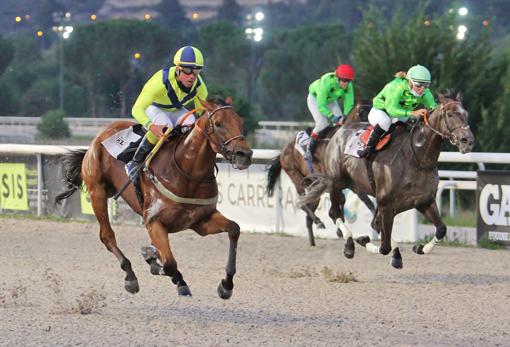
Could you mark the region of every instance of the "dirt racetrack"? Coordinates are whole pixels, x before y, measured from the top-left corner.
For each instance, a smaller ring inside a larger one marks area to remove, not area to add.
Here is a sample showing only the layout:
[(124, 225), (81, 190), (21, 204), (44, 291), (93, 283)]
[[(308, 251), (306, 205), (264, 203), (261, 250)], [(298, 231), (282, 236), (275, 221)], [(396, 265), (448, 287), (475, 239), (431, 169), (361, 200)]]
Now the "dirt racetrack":
[(58, 222), (8, 219), (0, 219), (0, 346), (282, 346), (510, 346), (510, 251), (467, 248), (437, 247), (431, 255), (419, 256), (412, 253), (410, 244), (403, 247), (404, 270), (395, 270), (389, 265), (390, 257), (372, 255), (358, 247), (355, 258), (347, 261), (342, 254), (343, 240), (318, 240), (318, 246), (310, 249), (307, 239), (256, 234), (242, 234), (239, 243), (234, 295), (225, 302), (216, 295), (216, 288), (224, 273), (228, 247), (226, 234), (203, 238), (189, 231), (171, 235), (172, 248), (194, 297), (177, 297), (175, 287), (167, 277), (153, 277), (139, 253), (140, 246), (147, 244), (148, 237), (143, 227), (115, 225), (119, 245), (132, 263), (140, 284), (140, 292), (133, 296), (123, 289), (123, 274), (116, 259), (103, 246), (98, 237), (98, 229), (95, 223)]

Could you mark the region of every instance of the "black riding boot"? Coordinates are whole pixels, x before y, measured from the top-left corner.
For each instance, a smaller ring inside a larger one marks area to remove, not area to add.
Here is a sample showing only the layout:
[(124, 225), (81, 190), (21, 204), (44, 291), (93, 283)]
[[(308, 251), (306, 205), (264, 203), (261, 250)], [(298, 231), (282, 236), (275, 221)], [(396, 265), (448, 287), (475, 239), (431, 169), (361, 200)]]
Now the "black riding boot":
[(304, 158), (309, 161), (313, 160), (313, 156), (316, 148), (320, 140), (321, 139), (317, 138), (311, 137), (307, 147), (307, 149), (305, 153)]
[(147, 155), (155, 146), (149, 142), (146, 135), (142, 140), (134, 155), (132, 160), (125, 165), (126, 172), (130, 179), (134, 181), (138, 179), (140, 170), (137, 170), (143, 163)]
[(367, 142), (367, 144), (365, 148), (358, 151), (357, 154), (358, 154), (360, 158), (365, 157), (369, 157), (375, 152), (375, 148), (381, 136), (384, 134), (385, 130), (380, 127), (379, 125), (376, 125), (373, 129)]

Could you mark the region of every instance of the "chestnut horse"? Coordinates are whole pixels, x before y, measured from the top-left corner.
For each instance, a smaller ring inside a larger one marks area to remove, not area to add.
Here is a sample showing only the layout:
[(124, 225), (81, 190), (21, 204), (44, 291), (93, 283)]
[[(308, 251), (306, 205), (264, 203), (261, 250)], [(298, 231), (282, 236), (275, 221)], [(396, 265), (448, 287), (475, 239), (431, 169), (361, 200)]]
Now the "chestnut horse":
[[(289, 177), (294, 185), (299, 196), (304, 195), (307, 188), (313, 181), (310, 165), (299, 151), (295, 149), (295, 141), (294, 139), (284, 146), (280, 154), (272, 159), (267, 168), (267, 180), (266, 191), (269, 197), (273, 196), (275, 186), (279, 179), (282, 168)], [(324, 224), (315, 213), (320, 201), (318, 200), (300, 207), (306, 214), (306, 224), (310, 246), (315, 246), (315, 240), (313, 230), (313, 223), (320, 229), (325, 229)], [(313, 166), (315, 172), (319, 174), (322, 170), (320, 165), (324, 151), (330, 139), (340, 127), (338, 126), (331, 126), (323, 130), (325, 133), (318, 145), (315, 152)], [(367, 116), (371, 106), (364, 102), (357, 104), (346, 118), (344, 125), (367, 120)], [(375, 214), (375, 209), (373, 203), (365, 193), (358, 196), (370, 210)], [(340, 239), (343, 235), (341, 230), (337, 228), (337, 234)]]
[[(216, 153), (219, 153), (235, 167), (239, 169), (245, 169), (251, 164), (252, 152), (243, 135), (243, 122), (232, 106), (232, 98), (227, 98), (226, 102), (219, 100), (202, 102), (205, 112), (196, 122), (192, 130), (186, 135), (179, 136), (163, 144), (147, 169), (142, 173), (140, 182), (143, 199), (143, 208), (138, 200), (132, 184), (122, 194), (123, 198), (136, 213), (142, 216), (150, 238), (152, 246), (142, 248), (142, 252), (152, 274), (169, 276), (176, 286), (179, 295), (192, 295), (178, 268), (170, 247), (169, 234), (187, 229), (191, 229), (203, 236), (224, 232), (228, 233), (230, 244), (225, 277), (218, 286), (218, 293), (221, 298), (228, 299), (232, 295), (233, 285), (233, 277), (236, 271), (236, 252), (240, 229), (239, 225), (223, 216), (216, 208), (218, 188), (215, 176), (215, 165)], [(100, 143), (119, 131), (134, 124), (129, 121), (119, 121), (113, 123), (93, 140), (88, 150), (70, 152), (64, 156), (63, 160), (67, 190), (56, 197), (57, 203), (71, 196), (84, 182), (88, 190), (94, 212), (100, 226), (100, 239), (109, 251), (113, 253), (120, 263), (121, 269), (125, 271), (125, 288), (128, 292), (135, 293), (139, 291), (139, 283), (129, 260), (118, 247), (114, 232), (108, 218), (107, 199), (115, 194), (128, 180), (124, 167), (124, 163), (112, 157)]]
[[(437, 164), (443, 142), (446, 138), (463, 153), (470, 152), (474, 144), (474, 137), (468, 125), (468, 113), (463, 106), (459, 94), (451, 93), (447, 95), (439, 94), (439, 104), (424, 121), (420, 121), (410, 132), (403, 126), (398, 126), (393, 133), (391, 143), (370, 160), (344, 154), (346, 143), (353, 134), (367, 126), (362, 124), (346, 125), (333, 135), (326, 149), (323, 162), (324, 175), (316, 180), (314, 185), (300, 203), (307, 204), (317, 201), (325, 190), (329, 189), (335, 222), (342, 231), (346, 239), (344, 254), (349, 258), (354, 257), (354, 245), (351, 232), (344, 223), (343, 205), (345, 200), (341, 189), (348, 188), (359, 194), (365, 193), (376, 197), (377, 209), (372, 225), (381, 236), (381, 247), (374, 246), (367, 237), (360, 237), (357, 241), (371, 252), (386, 255), (393, 249), (392, 265), (397, 268), (402, 268), (402, 261), (398, 246), (391, 237), (394, 217), (399, 213), (415, 208), (436, 226), (436, 234), (430, 245), (414, 247), (415, 252), (421, 254), (430, 252), (433, 246), (446, 235), (446, 226), (442, 220), (436, 204), (435, 197), (439, 181)], [(369, 180), (369, 166), (372, 170), (374, 179), (373, 185)]]

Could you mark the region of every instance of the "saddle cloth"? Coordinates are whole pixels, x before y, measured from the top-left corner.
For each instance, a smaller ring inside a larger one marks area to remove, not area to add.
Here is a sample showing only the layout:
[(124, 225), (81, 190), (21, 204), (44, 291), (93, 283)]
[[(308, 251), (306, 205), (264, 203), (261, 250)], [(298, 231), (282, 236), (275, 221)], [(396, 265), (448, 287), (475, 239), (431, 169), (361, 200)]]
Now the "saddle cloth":
[(299, 131), (296, 135), (294, 148), (300, 153), (300, 154), (304, 156), (307, 147), (310, 141), (310, 135), (305, 131)]
[(121, 130), (108, 138), (102, 141), (101, 143), (111, 156), (124, 162), (131, 160), (145, 132), (141, 124), (136, 124), (125, 129)]
[(364, 149), (364, 145), (361, 141), (361, 134), (366, 130), (364, 129), (359, 129), (351, 135), (347, 141), (344, 152), (344, 154), (353, 156), (359, 158), (360, 158), (358, 154), (357, 155), (358, 150)]

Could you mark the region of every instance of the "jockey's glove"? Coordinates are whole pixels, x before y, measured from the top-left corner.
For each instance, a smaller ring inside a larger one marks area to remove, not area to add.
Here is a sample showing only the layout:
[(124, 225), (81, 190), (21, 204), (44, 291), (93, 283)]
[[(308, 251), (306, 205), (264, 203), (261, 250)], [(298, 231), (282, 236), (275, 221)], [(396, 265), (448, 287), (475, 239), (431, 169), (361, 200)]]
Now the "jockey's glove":
[(335, 124), (339, 122), (341, 118), (334, 115), (333, 115), (330, 117), (330, 121)]
[(180, 125), (176, 125), (173, 130), (172, 132), (177, 135), (183, 134), (182, 133), (182, 126)]

